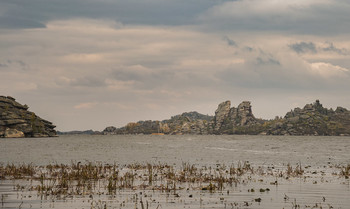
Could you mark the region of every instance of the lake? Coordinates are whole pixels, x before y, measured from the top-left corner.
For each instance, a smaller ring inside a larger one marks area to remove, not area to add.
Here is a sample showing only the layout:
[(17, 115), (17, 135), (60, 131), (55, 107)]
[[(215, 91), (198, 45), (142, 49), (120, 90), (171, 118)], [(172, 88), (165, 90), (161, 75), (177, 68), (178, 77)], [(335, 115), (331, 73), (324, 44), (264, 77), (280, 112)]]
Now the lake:
[[(71, 135), (51, 138), (0, 139), (0, 163), (4, 166), (12, 163), (16, 165), (31, 164), (38, 166), (45, 166), (51, 164), (64, 164), (69, 165), (73, 163), (113, 164), (118, 165), (121, 173), (126, 169), (128, 165), (137, 164), (144, 165), (148, 164), (157, 165), (166, 164), (172, 166), (176, 172), (180, 172), (184, 164), (192, 165), (204, 172), (214, 172), (210, 175), (228, 175), (228, 167), (232, 165), (237, 166), (243, 163), (248, 163), (251, 167), (263, 170), (272, 175), (261, 175), (256, 173), (247, 173), (237, 177), (234, 185), (225, 184), (223, 188), (208, 192), (203, 189), (207, 182), (185, 183), (179, 182), (173, 193), (138, 187), (126, 189), (119, 189), (117, 194), (112, 195), (92, 193), (91, 195), (73, 195), (68, 198), (51, 197), (44, 199), (33, 191), (16, 189), (15, 185), (21, 184), (25, 189), (29, 180), (12, 180), (7, 178), (0, 180), (1, 208), (147, 208), (224, 208), (350, 208), (350, 193), (349, 178), (340, 174), (350, 163), (350, 137), (296, 136), (264, 136), (210, 135), (206, 136), (194, 135), (172, 136), (132, 135), (102, 136), (96, 135)], [(303, 169), (303, 174), (298, 176), (283, 177), (276, 174), (286, 171), (288, 165), (294, 168), (298, 166)], [(141, 176), (148, 171), (141, 171), (140, 176), (139, 183), (143, 184)], [(140, 205), (140, 197), (145, 202), (147, 199), (147, 205)], [(154, 181), (153, 186), (163, 182)]]

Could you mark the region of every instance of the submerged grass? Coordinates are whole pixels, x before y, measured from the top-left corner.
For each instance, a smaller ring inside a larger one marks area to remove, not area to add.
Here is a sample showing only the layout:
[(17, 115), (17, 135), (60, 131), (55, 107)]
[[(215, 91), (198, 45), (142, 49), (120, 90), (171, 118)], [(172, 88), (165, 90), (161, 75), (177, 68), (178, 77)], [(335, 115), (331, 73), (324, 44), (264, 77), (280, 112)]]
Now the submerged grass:
[(344, 178), (348, 179), (350, 175), (350, 164), (348, 164), (348, 165), (340, 167), (341, 171), (340, 170), (340, 175), (346, 177)]
[[(276, 188), (283, 182), (290, 182), (294, 177), (300, 183), (300, 179), (304, 180), (316, 173), (323, 174), (323, 171), (314, 171), (310, 166), (302, 167), (300, 162), (294, 166), (289, 164), (285, 166), (276, 168), (274, 166), (266, 167), (259, 166), (255, 168), (248, 162), (243, 161), (228, 166), (221, 164), (209, 166), (200, 166), (188, 163), (183, 163), (178, 167), (166, 164), (141, 164), (137, 163), (128, 165), (106, 164), (87, 162), (88, 163), (73, 162), (69, 165), (65, 164), (51, 164), (44, 166), (36, 166), (32, 164), (23, 164), (19, 165), (11, 164), (4, 165), (0, 163), (0, 180), (19, 180), (14, 182), (18, 182), (14, 189), (23, 192), (36, 192), (39, 198), (48, 200), (78, 198), (85, 196), (91, 204), (91, 208), (111, 208), (109, 199), (118, 199), (119, 208), (125, 207), (125, 204), (135, 204), (135, 208), (163, 208), (157, 198), (166, 197), (166, 202), (185, 205), (192, 201), (199, 201), (201, 207), (209, 203), (208, 199), (203, 201), (201, 194), (209, 193), (210, 198), (217, 197), (215, 204), (222, 204), (224, 208), (250, 208), (265, 201), (264, 195), (269, 193), (272, 184)], [(255, 183), (262, 183), (259, 187), (247, 189), (252, 198), (250, 202), (245, 200), (241, 202), (227, 202), (226, 198), (229, 198), (230, 192), (240, 191), (250, 183)], [(350, 164), (346, 165), (329, 165), (333, 170), (332, 175), (341, 178), (349, 178), (350, 172)], [(288, 202), (292, 208), (302, 208), (296, 200), (285, 195), (284, 202)], [(325, 208), (325, 198), (322, 204), (309, 205), (315, 208)], [(2, 195), (1, 199), (2, 205), (7, 202)], [(107, 196), (104, 202), (96, 199)], [(121, 197), (121, 193), (130, 195), (126, 197)], [(270, 188), (261, 186), (270, 184)]]
[[(104, 193), (110, 195), (115, 195), (119, 190), (128, 189), (134, 190), (139, 189), (157, 190), (168, 193), (173, 192), (175, 195), (177, 190), (185, 189), (184, 184), (188, 188), (196, 190), (223, 191), (227, 186), (231, 187), (246, 183), (252, 180), (251, 175), (276, 177), (275, 185), (277, 185), (277, 178), (283, 178), (287, 179), (295, 177), (302, 177), (305, 173), (300, 163), (293, 168), (289, 163), (284, 169), (275, 169), (259, 167), (254, 168), (247, 162), (239, 162), (235, 165), (226, 166), (219, 164), (213, 167), (209, 166), (197, 166), (193, 164), (184, 163), (178, 168), (165, 164), (137, 164), (123, 165), (94, 163), (90, 162), (84, 164), (72, 162), (70, 165), (62, 164), (51, 164), (44, 166), (36, 166), (32, 164), (28, 164), (14, 165), (15, 164), (0, 165), (0, 177), (4, 179), (25, 179), (34, 181), (29, 190), (37, 191), (39, 195), (49, 196), (52, 195), (91, 195)], [(339, 166), (339, 176), (344, 176), (348, 178), (350, 174), (350, 164), (345, 166)], [(20, 185), (17, 189), (23, 189)]]

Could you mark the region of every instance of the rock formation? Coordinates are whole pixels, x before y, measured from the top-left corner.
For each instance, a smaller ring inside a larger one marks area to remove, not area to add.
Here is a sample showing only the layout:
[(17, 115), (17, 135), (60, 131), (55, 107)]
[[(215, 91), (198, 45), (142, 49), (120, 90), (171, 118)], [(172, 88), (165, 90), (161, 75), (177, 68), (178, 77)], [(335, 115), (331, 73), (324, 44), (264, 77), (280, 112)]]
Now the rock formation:
[(169, 128), (168, 132), (164, 132), (164, 133), (173, 134), (171, 135), (178, 134), (199, 134), (203, 135), (204, 134), (208, 134), (208, 121), (209, 121), (214, 117), (210, 116), (204, 115), (197, 112), (187, 112), (189, 113), (184, 113), (180, 115), (174, 116), (171, 119), (162, 121), (162, 124), (167, 124), (165, 125)]
[(101, 133), (105, 135), (128, 134), (144, 134), (161, 133), (173, 135), (182, 134), (208, 134), (208, 121), (212, 119), (212, 116), (205, 115), (195, 112), (188, 112), (182, 114), (171, 117), (171, 119), (160, 121), (150, 121), (152, 120), (144, 121), (139, 121), (135, 123), (129, 123), (125, 126), (120, 128), (116, 128), (112, 126), (105, 128)]
[(0, 137), (12, 138), (17, 137), (47, 137), (56, 136), (55, 126), (50, 122), (41, 118), (34, 113), (29, 111), (27, 105), (21, 105), (20, 103), (16, 102), (14, 98), (10, 97), (0, 96)]
[(335, 110), (324, 108), (317, 99), (313, 104), (307, 104), (303, 109), (297, 108), (287, 113), (284, 118), (277, 117), (273, 120), (265, 120), (255, 118), (252, 112), (252, 108), (249, 101), (244, 101), (236, 107), (231, 107), (231, 101), (226, 101), (219, 104), (214, 117), (200, 114), (196, 112), (185, 113), (172, 117), (168, 120), (158, 121), (140, 121), (136, 123), (130, 123), (121, 128), (108, 127), (101, 133), (106, 134), (149, 134), (153, 133), (176, 134), (245, 134), (254, 135), (258, 134), (271, 135), (350, 135), (350, 111), (344, 108), (339, 107)]
[(296, 108), (287, 113), (283, 119), (277, 119), (269, 123), (266, 134), (277, 135), (350, 135), (350, 111), (342, 107), (338, 107), (335, 111), (331, 109), (324, 108), (320, 102), (317, 99), (313, 104), (309, 104), (305, 105), (303, 109), (299, 108)]
[(244, 101), (240, 104), (239, 104), (237, 108), (233, 107), (231, 108), (231, 101), (227, 101), (220, 104), (215, 112), (214, 118), (210, 125), (210, 133), (217, 134), (243, 134), (250, 129), (260, 125), (261, 121), (255, 118), (252, 112), (251, 106), (249, 101)]
[(98, 131), (96, 131), (89, 129), (91, 130), (77, 131), (78, 130), (72, 131), (57, 131), (57, 135), (100, 135), (102, 134)]
[(211, 129), (211, 132), (215, 133), (219, 133), (231, 127), (226, 127), (229, 122), (230, 114), (230, 109), (231, 103), (230, 101), (226, 101), (219, 104), (217, 110), (215, 111), (215, 115), (213, 120), (212, 123), (213, 129)]

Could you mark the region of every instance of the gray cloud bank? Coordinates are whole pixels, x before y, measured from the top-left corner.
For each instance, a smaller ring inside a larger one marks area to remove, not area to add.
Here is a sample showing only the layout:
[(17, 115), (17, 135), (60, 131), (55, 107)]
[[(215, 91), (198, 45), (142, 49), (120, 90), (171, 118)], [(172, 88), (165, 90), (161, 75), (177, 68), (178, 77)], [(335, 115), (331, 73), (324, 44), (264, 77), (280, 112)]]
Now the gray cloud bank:
[(329, 34), (348, 33), (350, 26), (350, 18), (348, 14), (350, 7), (350, 3), (346, 0), (325, 0), (317, 1), (311, 0), (282, 2), (253, 0), (249, 1), (245, 0), (236, 1), (220, 0), (148, 0), (144, 1), (134, 0), (122, 1), (124, 0), (106, 0), (102, 1), (90, 0), (33, 0), (29, 1), (21, 0), (4, 0), (0, 2), (1, 13), (0, 20), (0, 26), (6, 28), (37, 28), (44, 27), (50, 21), (59, 19), (82, 18), (105, 19), (115, 20), (124, 24), (147, 25), (201, 25), (208, 29), (225, 30), (235, 30), (268, 31), (273, 30), (305, 34)]
[(252, 0), (250, 1), (242, 0), (240, 1), (229, 1), (211, 8), (205, 13), (200, 15), (199, 19), (205, 23), (210, 28), (221, 30), (230, 30), (267, 31), (281, 31), (287, 33), (308, 34), (327, 35), (343, 33), (348, 33), (350, 24), (348, 12), (350, 8), (350, 3), (345, 0), (337, 0), (333, 1), (327, 0), (316, 1), (312, 0), (300, 1), (284, 1)]
[(33, 0), (29, 1), (17, 0), (4, 0), (0, 2), (2, 10), (0, 20), (1, 27), (14, 28), (31, 28), (44, 27), (47, 22), (59, 19), (82, 18), (105, 19), (115, 20), (127, 24), (162, 25), (183, 25), (192, 24), (197, 15), (217, 4), (224, 2), (224, 0), (165, 0), (147, 0), (143, 1), (135, 0), (105, 0), (101, 1), (91, 0), (53, 0), (49, 1), (43, 0)]

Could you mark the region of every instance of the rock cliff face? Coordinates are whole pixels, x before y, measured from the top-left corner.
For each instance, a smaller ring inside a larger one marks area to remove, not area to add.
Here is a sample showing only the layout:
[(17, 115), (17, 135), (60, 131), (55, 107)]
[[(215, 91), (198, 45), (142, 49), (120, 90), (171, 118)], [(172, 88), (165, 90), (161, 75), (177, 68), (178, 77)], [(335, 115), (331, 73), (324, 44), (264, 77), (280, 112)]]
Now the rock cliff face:
[(231, 103), (230, 101), (226, 101), (219, 104), (217, 110), (215, 111), (215, 115), (213, 120), (211, 123), (212, 129), (210, 129), (210, 132), (215, 133), (225, 132), (226, 130), (230, 128), (231, 127), (227, 127), (228, 124), (230, 119), (230, 114), (231, 108), (230, 110)]
[(56, 136), (55, 126), (50, 122), (41, 118), (34, 113), (29, 111), (27, 105), (21, 105), (20, 103), (16, 102), (14, 98), (10, 97), (0, 96), (0, 137), (10, 138), (19, 137), (47, 137)]
[(231, 101), (226, 101), (218, 105), (216, 112), (215, 110), (215, 115), (214, 119), (210, 122), (209, 132), (213, 134), (243, 134), (247, 131), (253, 131), (249, 130), (257, 126), (261, 125), (262, 121), (255, 118), (252, 112), (251, 105), (249, 101), (245, 101), (239, 104), (237, 108), (233, 107), (231, 108)]

